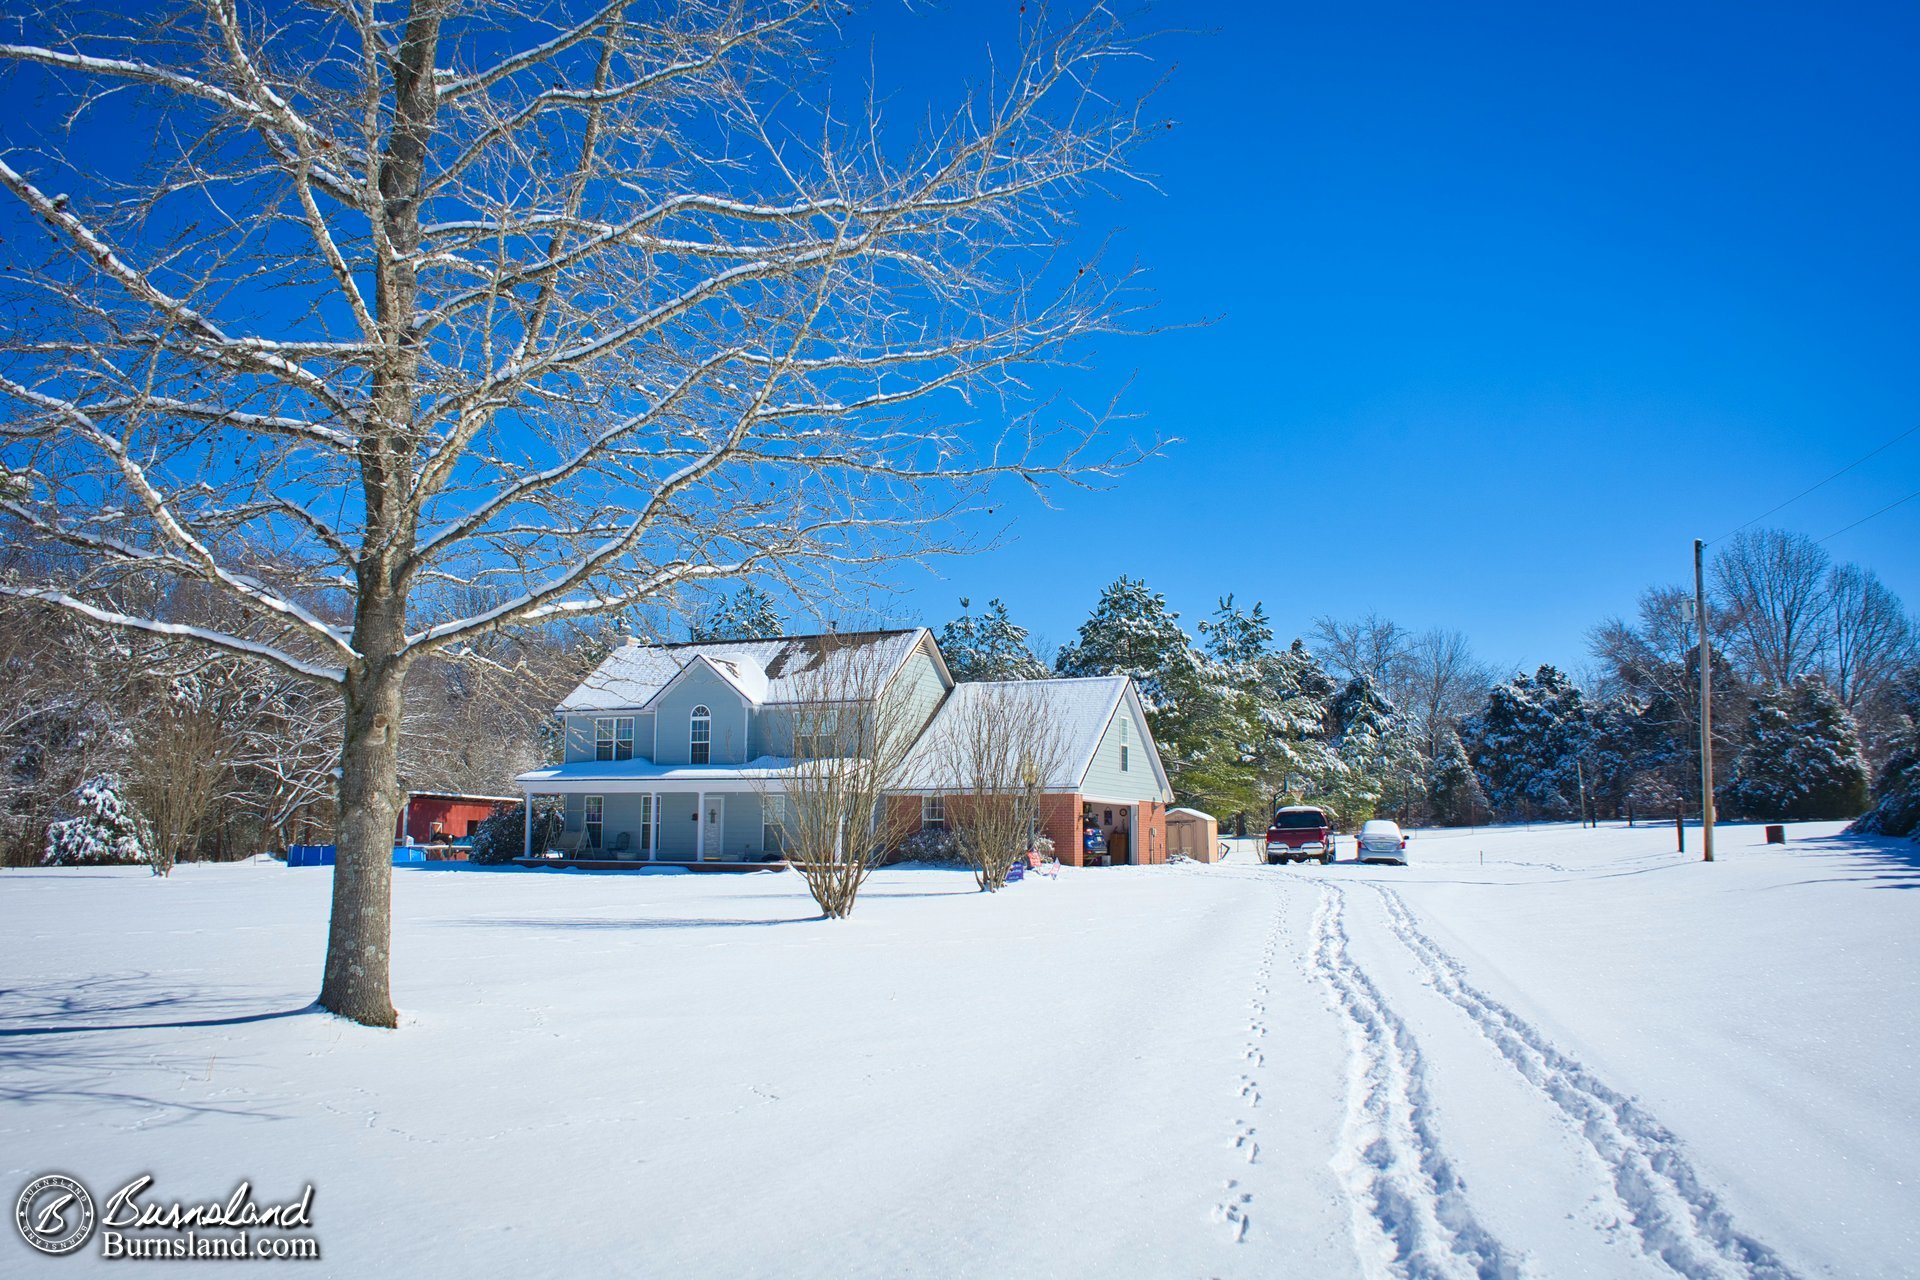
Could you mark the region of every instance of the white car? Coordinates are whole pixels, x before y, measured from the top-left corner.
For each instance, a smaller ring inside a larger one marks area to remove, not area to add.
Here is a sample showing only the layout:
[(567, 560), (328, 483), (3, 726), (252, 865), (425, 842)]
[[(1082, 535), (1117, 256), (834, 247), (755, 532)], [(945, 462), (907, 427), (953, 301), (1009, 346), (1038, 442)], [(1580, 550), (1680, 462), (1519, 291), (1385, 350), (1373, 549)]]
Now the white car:
[(1405, 866), (1407, 861), (1407, 839), (1395, 821), (1374, 818), (1364, 823), (1357, 836), (1357, 859), (1362, 862), (1390, 861)]

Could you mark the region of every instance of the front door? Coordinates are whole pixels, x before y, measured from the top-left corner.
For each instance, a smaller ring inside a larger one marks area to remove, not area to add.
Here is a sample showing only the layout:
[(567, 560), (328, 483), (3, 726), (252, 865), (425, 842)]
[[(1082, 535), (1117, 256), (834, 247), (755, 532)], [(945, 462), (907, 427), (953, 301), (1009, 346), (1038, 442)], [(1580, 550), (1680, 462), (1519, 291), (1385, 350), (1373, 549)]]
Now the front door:
[(724, 857), (723, 833), (724, 829), (724, 795), (707, 795), (705, 799), (705, 805), (702, 821), (702, 836), (700, 856), (702, 860), (716, 860)]

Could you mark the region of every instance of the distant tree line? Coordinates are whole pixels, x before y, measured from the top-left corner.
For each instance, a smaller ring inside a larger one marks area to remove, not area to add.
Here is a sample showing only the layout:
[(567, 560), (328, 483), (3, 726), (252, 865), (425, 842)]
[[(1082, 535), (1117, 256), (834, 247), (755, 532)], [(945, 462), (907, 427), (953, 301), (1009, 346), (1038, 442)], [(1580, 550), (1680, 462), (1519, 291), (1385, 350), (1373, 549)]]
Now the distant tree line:
[[(164, 874), (178, 860), (227, 860), (303, 842), (331, 842), (341, 743), (339, 699), (277, 668), (152, 636), (95, 626), (32, 602), (0, 596), (0, 677), (9, 695), (0, 709), (0, 865), (141, 862)], [(499, 793), (510, 778), (553, 757), (558, 742), (550, 710), (610, 645), (611, 637), (533, 630), (499, 637), (456, 657), (423, 662), (409, 679), (403, 708), (401, 782), (406, 790)], [(220, 624), (218, 599), (177, 586), (139, 605), (181, 626)]]
[[(1044, 675), (1130, 674), (1139, 686), (1179, 801), (1225, 818), (1244, 814), (1259, 822), (1277, 804), (1308, 801), (1328, 806), (1347, 824), (1378, 814), (1410, 822), (1462, 824), (1521, 819), (1661, 817), (1699, 808), (1699, 650), (1691, 587), (1654, 587), (1642, 594), (1633, 617), (1607, 619), (1589, 632), (1590, 666), (1576, 677), (1549, 664), (1500, 680), (1457, 630), (1414, 631), (1376, 613), (1354, 620), (1319, 617), (1305, 636), (1281, 644), (1261, 603), (1243, 607), (1230, 595), (1190, 634), (1160, 592), (1124, 576), (1103, 590), (1090, 616), (1048, 665), (998, 599), (946, 623), (939, 640), (958, 678), (1024, 679)], [(1853, 818), (1868, 809), (1875, 775), (1879, 806), (1863, 826), (1904, 833), (1919, 816), (1920, 630), (1899, 599), (1869, 569), (1838, 563), (1803, 535), (1760, 529), (1727, 539), (1711, 558), (1708, 618), (1713, 657), (1716, 803), (1723, 818)]]
[[(1649, 588), (1630, 617), (1607, 619), (1589, 632), (1590, 665), (1577, 676), (1547, 664), (1500, 680), (1457, 630), (1413, 631), (1383, 616), (1315, 619), (1306, 635), (1281, 643), (1263, 606), (1227, 596), (1190, 633), (1160, 593), (1127, 576), (1104, 588), (1090, 615), (1058, 653), (1042, 654), (1002, 601), (962, 602), (937, 637), (958, 680), (1125, 674), (1136, 680), (1180, 803), (1259, 824), (1277, 804), (1308, 801), (1330, 807), (1346, 825), (1379, 813), (1417, 823), (1466, 824), (1519, 819), (1662, 817), (1699, 808), (1697, 633), (1689, 587)], [(24, 600), (0, 598), (0, 673), (10, 696), (0, 706), (0, 857), (5, 863), (143, 861), (163, 872), (179, 859), (225, 859), (330, 837), (340, 745), (338, 700), (269, 665), (90, 624)], [(1730, 538), (1711, 561), (1717, 803), (1726, 818), (1807, 819), (1859, 816), (1862, 830), (1904, 835), (1920, 827), (1920, 628), (1872, 571), (1832, 560), (1803, 536), (1759, 530)], [(407, 685), (401, 745), (405, 789), (492, 793), (559, 751), (551, 709), (612, 647), (614, 627), (525, 630), (419, 665)], [(775, 597), (750, 583), (686, 607), (695, 639), (756, 639), (786, 631)], [(217, 597), (178, 586), (134, 606), (181, 625), (234, 625)], [(639, 628), (658, 635), (671, 621), (651, 617)]]

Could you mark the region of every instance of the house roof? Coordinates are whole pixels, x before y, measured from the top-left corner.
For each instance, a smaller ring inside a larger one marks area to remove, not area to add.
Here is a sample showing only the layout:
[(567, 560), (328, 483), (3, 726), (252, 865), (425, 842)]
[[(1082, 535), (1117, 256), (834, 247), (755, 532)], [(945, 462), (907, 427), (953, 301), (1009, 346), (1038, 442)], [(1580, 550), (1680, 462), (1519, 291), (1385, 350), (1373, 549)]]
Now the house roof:
[[(559, 712), (630, 710), (643, 708), (685, 671), (696, 664), (710, 667), (755, 706), (802, 701), (812, 689), (844, 687), (876, 672), (889, 679), (929, 633), (923, 628), (900, 630), (838, 633), (740, 641), (643, 644), (633, 640), (615, 650), (558, 705)], [(861, 664), (872, 664), (865, 674)]]
[[(1143, 742), (1151, 748), (1144, 713), (1130, 679), (1123, 675), (1022, 681), (988, 681), (957, 684), (911, 750), (901, 770), (901, 789), (913, 791), (965, 790), (968, 785), (961, 775), (959, 748), (978, 719), (998, 698), (1015, 698), (1017, 705), (1036, 706), (1060, 737), (1060, 749), (1049, 775), (1040, 785), (1045, 792), (1078, 791), (1088, 775), (1104, 733), (1123, 701), (1131, 703)], [(1147, 752), (1162, 791), (1169, 789), (1156, 749)]]

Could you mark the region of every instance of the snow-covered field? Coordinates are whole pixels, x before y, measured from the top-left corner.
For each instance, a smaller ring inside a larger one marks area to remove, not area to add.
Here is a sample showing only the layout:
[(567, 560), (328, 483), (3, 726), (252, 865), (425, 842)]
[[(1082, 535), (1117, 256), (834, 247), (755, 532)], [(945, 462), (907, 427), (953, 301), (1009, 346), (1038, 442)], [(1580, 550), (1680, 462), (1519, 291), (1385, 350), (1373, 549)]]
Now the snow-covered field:
[[(49, 1169), (76, 1174), (99, 1194), (147, 1172), (165, 1199), (221, 1199), (244, 1176), (267, 1198), (313, 1186), (320, 1263), (256, 1263), (253, 1270), (350, 1276), (1656, 1276), (1899, 1276), (1920, 1272), (1920, 892), (1920, 847), (1839, 838), (1831, 827), (1792, 828), (1786, 849), (1764, 848), (1757, 828), (1724, 828), (1717, 865), (1675, 855), (1671, 828), (1420, 833), (1410, 868), (1203, 866), (1073, 871), (983, 898), (960, 872), (899, 868), (876, 874), (852, 921), (817, 922), (797, 878), (407, 870), (395, 874), (397, 1033), (364, 1030), (309, 1011), (326, 924), (328, 872), (259, 864), (182, 868), (167, 882), (130, 869), (0, 872), (0, 1194)], [(38, 1259), (8, 1228), (0, 1274), (76, 1274), (99, 1258)]]

